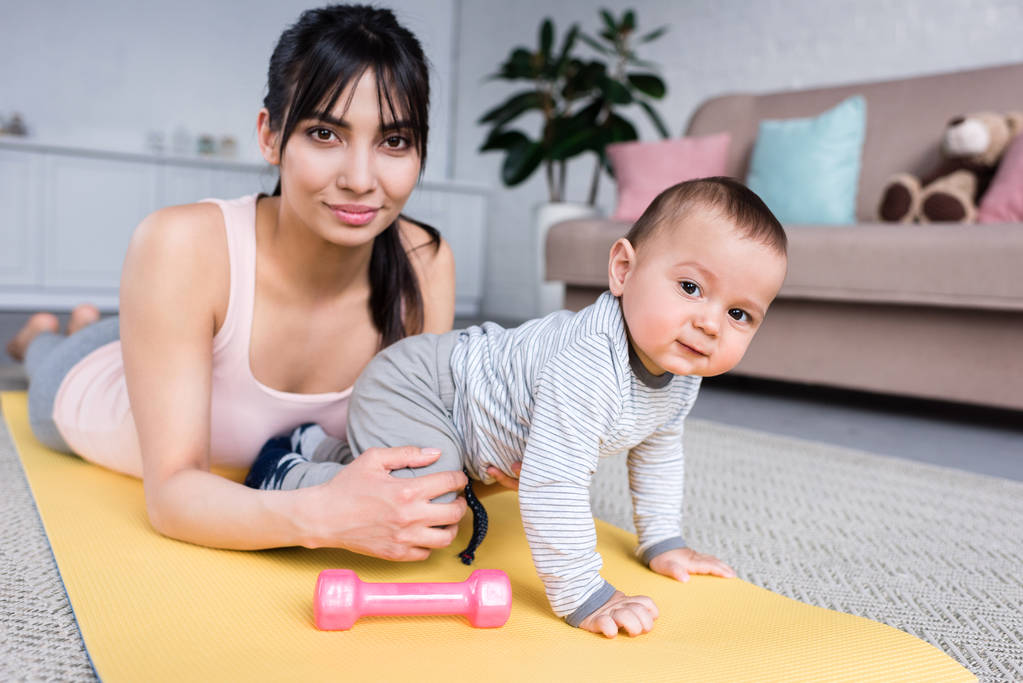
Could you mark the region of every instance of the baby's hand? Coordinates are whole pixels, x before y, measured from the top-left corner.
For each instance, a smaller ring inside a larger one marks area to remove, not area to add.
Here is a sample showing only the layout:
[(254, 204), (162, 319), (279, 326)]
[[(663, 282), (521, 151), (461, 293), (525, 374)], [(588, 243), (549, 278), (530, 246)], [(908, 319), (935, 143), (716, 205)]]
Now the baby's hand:
[(658, 611), (652, 600), (646, 596), (628, 596), (617, 590), (608, 601), (580, 623), (579, 628), (604, 635), (608, 638), (615, 638), (621, 627), (631, 636), (635, 636), (651, 631), (653, 622), (658, 616)]
[(690, 548), (677, 548), (657, 555), (649, 563), (650, 568), (654, 571), (682, 582), (688, 582), (690, 574), (710, 574), (725, 578), (732, 578), (736, 576), (735, 571), (729, 566), (714, 556), (697, 552)]

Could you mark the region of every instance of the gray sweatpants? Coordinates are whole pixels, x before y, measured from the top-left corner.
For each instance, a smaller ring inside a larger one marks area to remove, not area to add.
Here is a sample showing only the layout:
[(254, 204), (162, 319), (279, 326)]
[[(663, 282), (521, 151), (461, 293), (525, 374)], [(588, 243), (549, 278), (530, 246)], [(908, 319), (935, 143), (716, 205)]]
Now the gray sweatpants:
[(35, 337), (26, 351), (24, 366), (29, 380), (28, 397), (29, 424), (37, 439), (51, 449), (67, 453), (71, 452), (53, 420), (53, 411), (55, 399), (60, 386), (66, 376), (77, 363), (98, 348), (119, 339), (119, 320), (116, 316), (101, 320), (82, 329), (70, 336), (51, 333), (42, 333)]
[[(434, 472), (462, 470), (464, 447), (454, 428), (451, 412), (454, 400), (454, 387), (450, 366), (450, 355), (459, 334), (455, 331), (441, 335), (423, 334), (403, 339), (385, 349), (374, 357), (356, 381), (350, 398), (347, 425), (348, 444), (328, 436), (316, 446), (310, 462), (295, 465), (282, 480), (280, 488), (296, 488), (316, 485), (331, 479), (352, 457), (375, 447), (387, 448), (404, 446), (431, 447), (441, 450), (441, 457), (429, 466), (391, 471), (393, 476), (414, 477)], [(452, 492), (433, 500), (448, 503), (457, 496)]]

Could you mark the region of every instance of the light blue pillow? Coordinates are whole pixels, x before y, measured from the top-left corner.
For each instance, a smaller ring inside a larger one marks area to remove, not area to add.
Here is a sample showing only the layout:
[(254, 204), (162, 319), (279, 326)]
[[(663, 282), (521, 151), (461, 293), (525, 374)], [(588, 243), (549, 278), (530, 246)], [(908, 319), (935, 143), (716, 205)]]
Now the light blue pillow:
[(783, 224), (850, 224), (855, 222), (856, 198), (866, 124), (866, 101), (861, 95), (855, 95), (815, 117), (760, 121), (746, 184), (760, 196)]

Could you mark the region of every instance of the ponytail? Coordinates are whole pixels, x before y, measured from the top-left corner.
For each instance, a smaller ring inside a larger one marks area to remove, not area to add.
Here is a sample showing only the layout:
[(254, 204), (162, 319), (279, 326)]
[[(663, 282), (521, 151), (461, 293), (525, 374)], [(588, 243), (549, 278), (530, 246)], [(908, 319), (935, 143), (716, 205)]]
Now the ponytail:
[[(420, 286), (409, 255), (402, 243), (398, 222), (396, 221), (374, 239), (369, 268), (369, 277), (371, 290), (369, 303), (373, 321), (381, 336), (381, 349), (407, 336), (423, 332), (424, 308)], [(440, 234), (434, 227), (400, 216), (419, 226), (429, 234), (430, 241), (414, 249), (430, 246), (436, 251), (440, 244)]]

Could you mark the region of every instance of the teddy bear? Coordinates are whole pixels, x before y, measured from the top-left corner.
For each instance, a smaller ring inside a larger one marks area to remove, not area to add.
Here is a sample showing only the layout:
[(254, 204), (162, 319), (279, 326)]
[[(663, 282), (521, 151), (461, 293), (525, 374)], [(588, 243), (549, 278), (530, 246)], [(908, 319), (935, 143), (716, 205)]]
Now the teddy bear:
[(918, 222), (958, 222), (971, 223), (976, 221), (978, 202), (990, 183), (999, 162), (1013, 137), (1023, 131), (1023, 112), (995, 113), (989, 111), (954, 117), (946, 126), (941, 145), (942, 163), (930, 173), (920, 178), (909, 173), (899, 173), (890, 178), (883, 189), (878, 207), (878, 215), (881, 221), (900, 223)]

